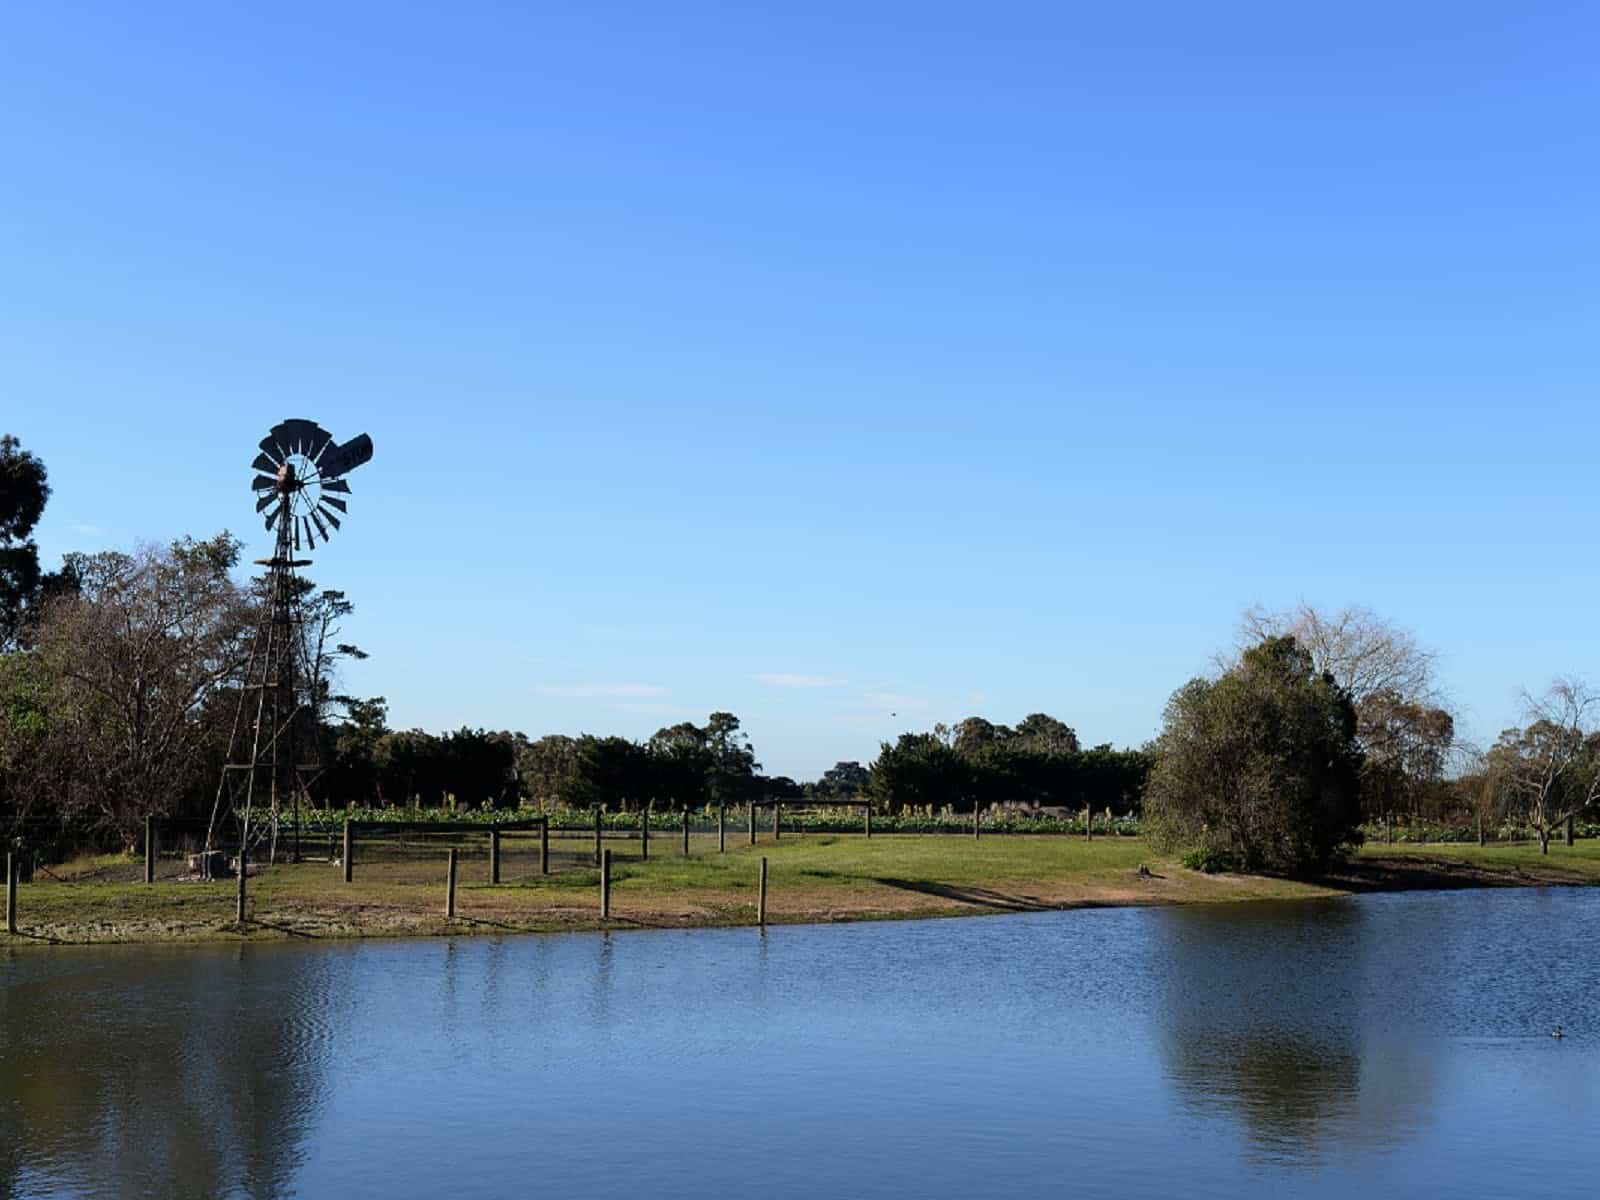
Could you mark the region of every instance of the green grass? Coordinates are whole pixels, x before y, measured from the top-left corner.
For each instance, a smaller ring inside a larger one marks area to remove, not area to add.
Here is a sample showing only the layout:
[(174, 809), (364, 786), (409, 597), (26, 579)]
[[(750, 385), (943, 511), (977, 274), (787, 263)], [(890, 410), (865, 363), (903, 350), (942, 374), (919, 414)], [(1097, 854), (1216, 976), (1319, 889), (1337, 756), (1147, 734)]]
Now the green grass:
[[(928, 835), (866, 838), (840, 834), (786, 835), (776, 843), (766, 833), (756, 848), (730, 838), (729, 853), (717, 854), (715, 835), (693, 837), (687, 859), (677, 838), (652, 839), (650, 861), (637, 861), (638, 842), (614, 842), (612, 927), (676, 927), (750, 924), (754, 918), (760, 857), (769, 859), (769, 923), (1027, 911), (1094, 905), (1158, 904), (1302, 898), (1391, 888), (1600, 882), (1600, 840), (1554, 847), (1545, 859), (1534, 845), (1369, 846), (1326, 882), (1310, 883), (1253, 876), (1198, 874), (1152, 853), (1141, 839)], [(444, 918), (444, 853), (403, 860), (380, 859), (374, 846), (356, 854), (354, 883), (344, 885), (338, 868), (324, 861), (270, 867), (248, 881), (250, 921), (235, 926), (233, 881), (140, 883), (139, 864), (121, 856), (80, 860), (20, 889), (20, 935), (10, 943), (370, 936), (597, 928), (599, 870), (573, 861), (581, 846), (565, 842), (554, 874), (539, 876), (535, 858), (524, 846), (505, 856), (500, 886), (488, 885), (486, 854), (461, 855), (456, 920)]]

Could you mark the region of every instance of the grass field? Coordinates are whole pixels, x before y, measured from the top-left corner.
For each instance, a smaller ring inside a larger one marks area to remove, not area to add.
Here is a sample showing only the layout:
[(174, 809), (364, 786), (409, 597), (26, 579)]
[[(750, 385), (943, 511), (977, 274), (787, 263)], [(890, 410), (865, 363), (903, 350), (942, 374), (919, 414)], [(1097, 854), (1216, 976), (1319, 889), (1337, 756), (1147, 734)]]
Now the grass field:
[(434, 935), (452, 933), (745, 925), (754, 923), (759, 857), (770, 859), (768, 923), (814, 922), (1029, 911), (1089, 906), (1195, 903), (1324, 897), (1363, 891), (1438, 887), (1600, 884), (1600, 840), (1553, 847), (1545, 859), (1534, 845), (1369, 847), (1320, 884), (1244, 875), (1201, 875), (1151, 853), (1140, 839), (990, 836), (981, 840), (945, 835), (875, 837), (811, 834), (716, 852), (715, 837), (696, 837), (686, 859), (676, 838), (652, 839), (651, 860), (613, 863), (612, 920), (599, 919), (599, 871), (561, 856), (552, 875), (540, 876), (527, 853), (507, 855), (500, 886), (488, 885), (486, 858), (462, 856), (455, 919), (444, 917), (444, 857), (391, 861), (357, 855), (354, 882), (344, 885), (339, 868), (325, 861), (273, 866), (249, 878), (249, 921), (234, 924), (234, 882), (139, 882), (139, 865), (123, 857), (84, 860), (54, 868), (19, 889), (19, 935), (0, 934), (0, 946), (95, 942)]

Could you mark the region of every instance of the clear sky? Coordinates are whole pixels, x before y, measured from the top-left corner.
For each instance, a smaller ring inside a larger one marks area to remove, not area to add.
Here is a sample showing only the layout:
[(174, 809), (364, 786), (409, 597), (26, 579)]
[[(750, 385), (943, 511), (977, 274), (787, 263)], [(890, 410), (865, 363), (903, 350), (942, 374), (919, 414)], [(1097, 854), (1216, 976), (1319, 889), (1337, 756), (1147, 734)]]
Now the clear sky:
[(1470, 733), (1490, 736), (1514, 718), (1516, 690), (1570, 671), (1600, 682), (1596, 361), (1600, 290), (1600, 10), (1590, 3), (585, 3), (577, 4), (13, 4), (0, 15), (0, 422), (47, 462), (55, 492), (38, 537), (46, 556), (229, 528), (268, 550), (247, 489), (256, 441), (281, 417), (312, 417), (342, 439), (369, 430), (376, 458), (354, 475), (349, 520), (313, 572), (359, 604), (346, 633), (373, 653), (347, 684), (389, 698), (395, 724), (639, 735), (720, 707), (741, 715), (768, 770), (811, 778), (839, 758), (871, 759), (881, 738), (976, 712), (1002, 722), (1045, 709), (1094, 742), (1139, 743), (1156, 731), (1165, 697), (1227, 643), (1245, 605), (1366, 603), (1435, 646)]

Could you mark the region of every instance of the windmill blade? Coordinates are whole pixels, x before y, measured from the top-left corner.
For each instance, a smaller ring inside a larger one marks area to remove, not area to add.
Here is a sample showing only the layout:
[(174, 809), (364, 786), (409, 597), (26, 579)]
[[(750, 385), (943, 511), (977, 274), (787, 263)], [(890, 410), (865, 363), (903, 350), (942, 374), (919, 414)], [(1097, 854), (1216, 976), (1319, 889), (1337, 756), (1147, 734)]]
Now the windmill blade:
[(329, 536), (328, 531), (322, 520), (318, 510), (314, 509), (309, 515), (310, 519), (323, 539), (325, 543), (329, 540)]
[(275, 477), (257, 474), (252, 480), (251, 483), (252, 490), (260, 491), (267, 488), (276, 488), (278, 481)]
[(336, 530), (341, 529), (341, 523), (338, 518), (334, 516), (332, 512), (325, 509), (318, 509), (322, 517)]
[(271, 434), (267, 438), (262, 439), (258, 446), (265, 456), (271, 460), (273, 465), (271, 469), (276, 469), (282, 462), (287, 455)]
[(259, 513), (269, 505), (273, 503), (277, 497), (276, 492), (268, 492), (260, 497), (257, 501), (255, 507), (257, 513)]
[(307, 542), (308, 549), (315, 549), (316, 543), (309, 519), (304, 516), (300, 516), (300, 524), (303, 526)]
[(321, 497), (319, 502), (323, 505), (335, 508), (342, 513), (347, 512), (348, 508), (347, 502), (331, 496), (325, 495)]
[(297, 553), (300, 549), (300, 530), (299, 523), (291, 518), (289, 522), (293, 532), (294, 549)]
[(291, 452), (297, 452), (314, 461), (321, 455), (332, 440), (332, 436), (315, 422), (300, 418), (290, 418), (273, 427), (271, 434), (281, 445)]
[(279, 514), (279, 508), (275, 507), (265, 515), (265, 527), (270, 531), (276, 522)]
[(319, 484), (324, 492), (337, 492), (343, 494), (351, 494), (351, 489), (347, 483), (341, 480), (324, 478)]
[(274, 461), (266, 452), (257, 456), (251, 465), (254, 470), (265, 473), (275, 473), (281, 463)]

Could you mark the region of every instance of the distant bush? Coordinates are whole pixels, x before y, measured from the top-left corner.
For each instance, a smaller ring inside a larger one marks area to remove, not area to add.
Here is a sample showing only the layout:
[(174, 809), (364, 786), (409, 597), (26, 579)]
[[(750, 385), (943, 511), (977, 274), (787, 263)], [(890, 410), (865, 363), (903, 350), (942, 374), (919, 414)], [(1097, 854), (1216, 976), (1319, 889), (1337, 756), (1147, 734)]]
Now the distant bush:
[[(1396, 844), (1457, 844), (1476, 843), (1478, 838), (1477, 822), (1444, 822), (1411, 820), (1394, 822), (1387, 833), (1382, 823), (1370, 822), (1361, 827), (1366, 842), (1380, 845), (1390, 841)], [(1512, 821), (1505, 821), (1497, 824), (1485, 824), (1483, 831), (1486, 842), (1516, 842), (1537, 840), (1537, 832), (1532, 826)], [(1575, 821), (1573, 834), (1578, 838), (1600, 838), (1600, 822)]]
[[(303, 813), (303, 823), (310, 830), (333, 830), (347, 819), (360, 822), (474, 823), (489, 824), (548, 816), (552, 830), (593, 830), (594, 810), (584, 808), (497, 810), (491, 807), (450, 809), (413, 807), (399, 808), (356, 807), (310, 810)], [(873, 833), (922, 833), (971, 834), (972, 814), (938, 811), (926, 806), (893, 814), (873, 813)], [(865, 828), (860, 810), (852, 808), (807, 808), (800, 803), (783, 807), (781, 820), (784, 832), (821, 833), (854, 833)], [(1031, 814), (1024, 811), (1003, 811), (983, 816), (982, 830), (991, 834), (1085, 834), (1083, 816), (1067, 818)], [(1138, 836), (1141, 827), (1136, 816), (1117, 816), (1108, 821), (1104, 813), (1097, 813), (1092, 821), (1095, 835)], [(603, 811), (602, 828), (616, 831), (637, 831), (643, 822), (640, 811)], [(651, 830), (671, 831), (681, 820), (681, 810), (658, 808), (651, 815)], [(702, 827), (715, 821), (716, 806), (697, 806), (691, 810), (693, 824)], [(730, 832), (748, 820), (744, 805), (728, 807)], [(771, 809), (757, 809), (758, 829), (770, 830)]]
[(1209, 848), (1189, 852), (1183, 856), (1181, 862), (1186, 869), (1209, 873), (1232, 872), (1240, 869), (1241, 865), (1236, 856), (1215, 848)]

